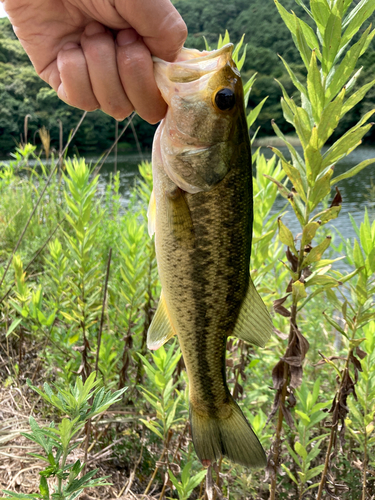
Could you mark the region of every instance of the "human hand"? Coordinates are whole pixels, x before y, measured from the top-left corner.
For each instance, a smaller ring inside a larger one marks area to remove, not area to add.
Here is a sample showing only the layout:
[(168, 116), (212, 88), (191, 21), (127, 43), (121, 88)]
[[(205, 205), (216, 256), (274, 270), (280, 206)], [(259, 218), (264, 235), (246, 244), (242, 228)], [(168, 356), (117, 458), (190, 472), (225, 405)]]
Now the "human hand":
[(52, 86), (62, 100), (73, 106), (89, 111), (99, 108), (118, 120), (122, 120), (134, 110), (148, 122), (155, 123), (164, 117), (167, 106), (161, 96), (154, 79), (151, 54), (172, 62), (177, 56), (186, 38), (187, 32), (185, 23), (169, 0), (3, 0), (4, 7), (14, 28), (16, 34), (31, 60), (39, 76)]

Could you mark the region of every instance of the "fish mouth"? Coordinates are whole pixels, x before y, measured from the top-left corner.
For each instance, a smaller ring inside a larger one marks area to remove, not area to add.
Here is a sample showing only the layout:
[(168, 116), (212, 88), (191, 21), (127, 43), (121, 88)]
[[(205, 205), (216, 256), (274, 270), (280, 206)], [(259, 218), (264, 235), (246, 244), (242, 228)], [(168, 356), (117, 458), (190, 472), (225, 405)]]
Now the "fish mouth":
[(200, 80), (202, 84), (208, 79), (213, 72), (217, 72), (228, 63), (231, 58), (233, 50), (233, 44), (227, 44), (219, 49), (211, 51), (199, 51), (195, 49), (191, 49), (183, 48), (176, 62), (167, 62), (157, 57), (153, 57), (154, 67), (154, 71), (156, 82), (164, 98), (168, 101), (166, 98), (167, 90), (173, 83), (186, 84)]

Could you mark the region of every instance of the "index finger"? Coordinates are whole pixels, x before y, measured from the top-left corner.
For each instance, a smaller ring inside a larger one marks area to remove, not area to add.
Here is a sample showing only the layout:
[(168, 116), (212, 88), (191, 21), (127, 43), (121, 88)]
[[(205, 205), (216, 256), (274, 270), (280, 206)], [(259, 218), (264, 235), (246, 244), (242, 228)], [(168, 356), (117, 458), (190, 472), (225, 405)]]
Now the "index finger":
[(187, 27), (181, 16), (169, 0), (115, 0), (115, 7), (119, 14), (137, 31), (152, 54), (167, 61), (174, 61), (179, 53), (187, 37)]

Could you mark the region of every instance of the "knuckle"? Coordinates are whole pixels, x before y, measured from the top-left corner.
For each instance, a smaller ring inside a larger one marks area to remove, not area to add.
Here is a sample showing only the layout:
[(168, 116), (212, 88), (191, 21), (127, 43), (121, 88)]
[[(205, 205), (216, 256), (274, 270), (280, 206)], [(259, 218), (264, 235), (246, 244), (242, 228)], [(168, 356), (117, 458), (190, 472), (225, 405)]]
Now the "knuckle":
[(101, 109), (107, 114), (111, 116), (115, 119), (119, 121), (123, 120), (133, 112), (134, 108), (130, 102), (127, 103), (123, 102), (122, 103), (116, 102), (106, 102), (101, 104)]
[(108, 58), (113, 50), (114, 50), (114, 46), (113, 42), (108, 35), (104, 34), (100, 34), (92, 37), (91, 36), (89, 41), (85, 41), (83, 45), (84, 51), (85, 56), (94, 61), (101, 61)]
[(118, 64), (126, 70), (133, 67), (142, 68), (145, 64), (145, 56), (143, 52), (135, 51), (129, 51), (123, 50), (119, 52)]
[(58, 66), (60, 73), (77, 71), (82, 65), (86, 65), (85, 59), (83, 53), (81, 49), (72, 49), (65, 51), (61, 51), (58, 56)]
[(163, 119), (166, 113), (167, 108), (166, 105), (159, 105), (161, 106), (153, 107), (155, 108), (150, 107), (146, 110), (138, 110), (137, 108), (137, 111), (142, 118), (149, 123), (153, 125), (157, 123)]
[(185, 43), (188, 33), (187, 27), (185, 23), (182, 18), (178, 18), (175, 22), (174, 28), (172, 32), (173, 38), (174, 43), (179, 46), (181, 46)]
[(147, 116), (144, 119), (149, 123), (153, 125), (156, 124), (164, 118), (165, 113), (160, 113), (151, 113)]

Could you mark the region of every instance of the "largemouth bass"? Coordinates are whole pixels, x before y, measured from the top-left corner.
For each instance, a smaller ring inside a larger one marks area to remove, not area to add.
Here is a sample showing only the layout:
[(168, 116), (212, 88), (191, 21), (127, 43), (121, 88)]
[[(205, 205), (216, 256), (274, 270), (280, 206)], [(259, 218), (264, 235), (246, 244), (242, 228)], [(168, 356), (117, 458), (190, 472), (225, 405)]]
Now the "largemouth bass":
[(190, 418), (193, 441), (197, 455), (204, 465), (209, 465), (223, 455), (237, 463), (253, 467), (263, 467), (267, 461), (263, 449), (239, 407), (233, 399), (226, 384), (225, 363), (227, 336), (233, 336), (262, 347), (268, 339), (272, 330), (271, 319), (250, 278), (249, 270), (252, 230), (252, 185), (251, 152), (244, 105), (243, 89), (240, 75), (232, 59), (232, 44), (208, 53), (183, 48), (179, 62), (170, 63), (154, 58), (154, 69), (157, 85), (169, 107), (166, 116), (159, 126), (154, 139), (152, 161), (154, 189), (149, 208), (149, 233), (154, 233), (158, 270), (162, 286), (162, 292), (158, 307), (148, 332), (148, 347), (155, 350), (177, 333), (189, 379)]

